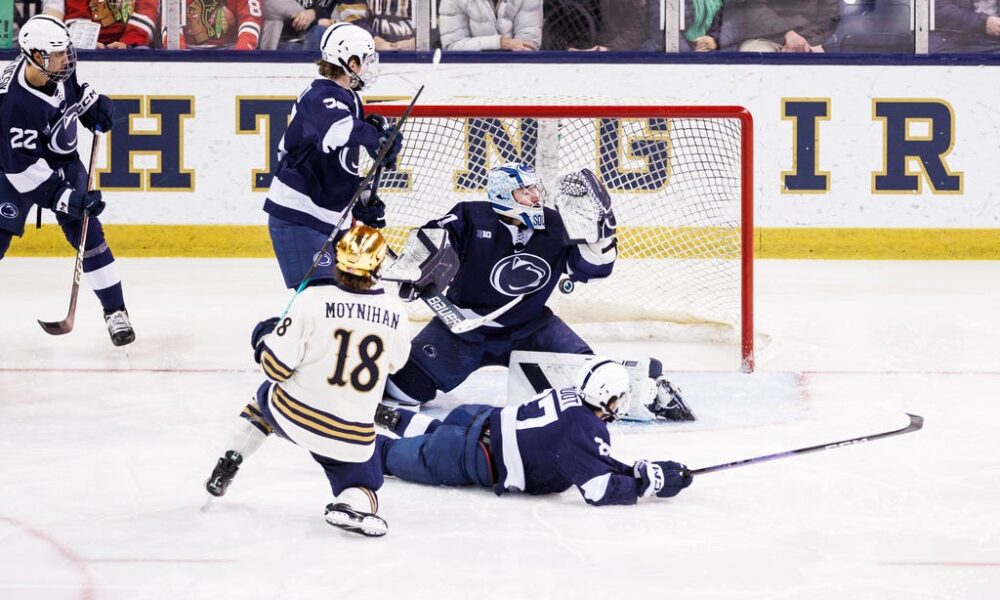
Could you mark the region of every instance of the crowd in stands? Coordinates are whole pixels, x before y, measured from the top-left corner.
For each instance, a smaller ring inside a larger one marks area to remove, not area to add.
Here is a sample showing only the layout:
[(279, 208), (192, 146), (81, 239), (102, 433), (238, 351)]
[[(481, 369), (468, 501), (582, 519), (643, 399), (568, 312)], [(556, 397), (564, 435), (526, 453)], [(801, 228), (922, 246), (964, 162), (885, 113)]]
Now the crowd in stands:
[[(909, 0), (683, 0), (679, 47), (682, 52), (737, 51), (742, 52), (914, 52), (912, 4)], [(432, 46), (448, 51), (605, 51), (664, 52), (663, 0), (432, 0), (429, 37)], [(379, 52), (415, 51), (414, 0), (176, 0), (184, 3), (180, 48), (214, 48), (240, 50), (317, 50), (325, 28), (337, 21), (352, 22), (372, 32)], [(165, 30), (161, 21), (161, 5), (168, 0), (15, 0), (20, 22), (39, 11), (64, 18), (72, 31), (78, 28), (96, 32), (96, 48), (111, 49), (165, 47)], [(997, 0), (935, 0), (929, 43), (931, 53), (950, 52), (990, 53), (1000, 51), (1000, 14)]]

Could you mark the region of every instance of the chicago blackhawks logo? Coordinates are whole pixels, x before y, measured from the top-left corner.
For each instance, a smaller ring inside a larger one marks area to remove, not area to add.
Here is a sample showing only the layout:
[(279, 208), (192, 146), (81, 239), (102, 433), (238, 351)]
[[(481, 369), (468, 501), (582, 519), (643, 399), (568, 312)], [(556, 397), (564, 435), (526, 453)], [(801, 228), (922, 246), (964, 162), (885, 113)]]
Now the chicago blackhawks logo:
[(126, 23), (135, 11), (135, 0), (89, 0), (88, 5), (91, 15), (92, 20), (98, 22), (104, 27), (116, 23)]
[(235, 20), (235, 15), (227, 6), (227, 0), (195, 0), (188, 4), (186, 34), (191, 43), (200, 44), (212, 40), (222, 39), (228, 32)]
[(522, 253), (505, 257), (496, 263), (491, 273), (490, 280), (492, 287), (502, 294), (509, 296), (517, 296), (531, 293), (545, 287), (551, 276), (551, 268), (545, 260), (535, 255)]

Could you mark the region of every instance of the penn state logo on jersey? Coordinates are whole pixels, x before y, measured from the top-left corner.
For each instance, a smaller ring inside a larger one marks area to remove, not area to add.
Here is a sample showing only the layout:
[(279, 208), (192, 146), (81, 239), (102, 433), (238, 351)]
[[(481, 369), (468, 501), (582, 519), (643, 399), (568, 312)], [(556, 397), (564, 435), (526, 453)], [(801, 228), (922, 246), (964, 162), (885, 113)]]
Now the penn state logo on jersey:
[(358, 147), (344, 147), (339, 151), (338, 156), (341, 166), (346, 172), (359, 177), (359, 151)]
[(75, 151), (77, 147), (77, 116), (75, 112), (66, 112), (57, 122), (50, 132), (49, 148), (54, 152), (61, 154), (69, 154)]
[(317, 267), (330, 267), (333, 263), (333, 259), (332, 255), (328, 252), (323, 252), (321, 256), (319, 252), (313, 255), (313, 261), (316, 262)]
[(17, 206), (9, 202), (0, 203), (0, 217), (5, 218), (11, 219), (15, 218), (19, 216), (19, 211)]
[(502, 294), (509, 296), (518, 296), (531, 293), (545, 287), (551, 276), (551, 268), (547, 261), (535, 255), (522, 253), (508, 256), (498, 261), (491, 272), (490, 280), (492, 287)]

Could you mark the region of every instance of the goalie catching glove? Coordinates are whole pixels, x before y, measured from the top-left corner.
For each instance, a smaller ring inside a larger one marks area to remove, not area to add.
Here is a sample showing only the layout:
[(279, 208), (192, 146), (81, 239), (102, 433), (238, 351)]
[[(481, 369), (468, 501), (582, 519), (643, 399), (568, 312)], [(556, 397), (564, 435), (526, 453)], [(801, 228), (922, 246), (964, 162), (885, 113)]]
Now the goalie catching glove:
[(399, 282), (399, 295), (404, 301), (411, 302), (426, 292), (443, 291), (449, 284), (459, 269), (459, 257), (450, 242), (446, 231), (442, 229), (414, 229), (410, 233), (399, 258), (385, 269), (382, 274), (382, 280)]
[(616, 221), (611, 204), (611, 198), (607, 190), (594, 173), (588, 169), (565, 174), (558, 179), (556, 184), (555, 205), (562, 219), (569, 243), (584, 243), (591, 244), (614, 237)]

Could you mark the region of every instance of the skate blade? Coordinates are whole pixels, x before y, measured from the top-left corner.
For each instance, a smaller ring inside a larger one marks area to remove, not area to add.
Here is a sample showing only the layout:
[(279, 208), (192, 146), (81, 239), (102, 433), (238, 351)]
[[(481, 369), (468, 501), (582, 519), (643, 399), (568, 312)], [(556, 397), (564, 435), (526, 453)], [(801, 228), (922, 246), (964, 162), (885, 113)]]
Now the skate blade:
[(388, 528), (386, 522), (379, 517), (371, 515), (363, 516), (354, 516), (344, 512), (332, 511), (325, 515), (325, 520), (331, 525), (348, 532), (363, 535), (367, 537), (380, 537), (386, 535)]

